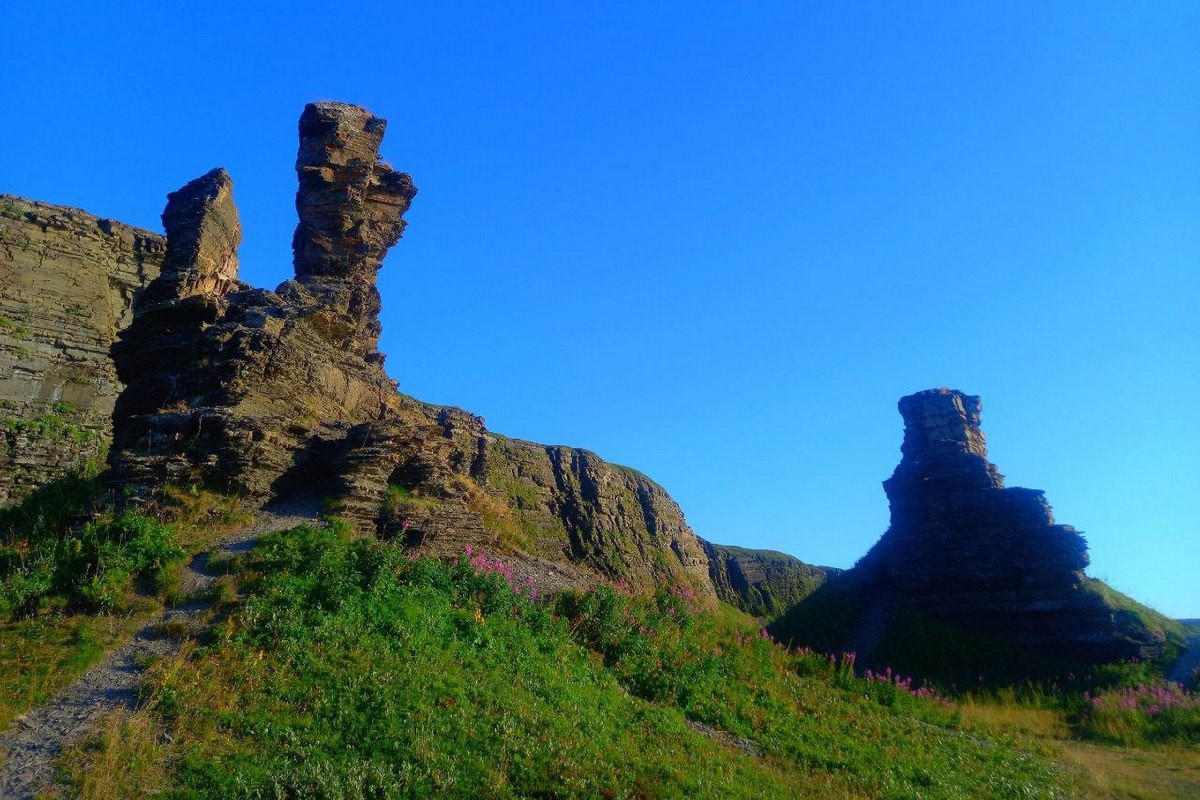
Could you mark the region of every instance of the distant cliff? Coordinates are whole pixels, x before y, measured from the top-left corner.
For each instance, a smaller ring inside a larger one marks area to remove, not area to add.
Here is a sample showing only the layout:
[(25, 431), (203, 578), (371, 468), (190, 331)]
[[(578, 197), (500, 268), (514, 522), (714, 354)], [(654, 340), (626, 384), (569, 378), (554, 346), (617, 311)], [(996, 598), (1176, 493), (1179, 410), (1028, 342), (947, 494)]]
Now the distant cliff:
[(814, 592), (829, 579), (841, 573), (842, 569), (807, 564), (792, 556), (777, 551), (752, 549), (716, 544), (700, 540), (708, 559), (710, 577), (720, 599), (754, 616), (770, 619), (778, 617)]
[(10, 503), (73, 467), (100, 457), (111, 437), (111, 414), (121, 386), (108, 353), (118, 333), (131, 323), (133, 298), (158, 275), (166, 246), (163, 236), (69, 208), (0, 194), (0, 505)]

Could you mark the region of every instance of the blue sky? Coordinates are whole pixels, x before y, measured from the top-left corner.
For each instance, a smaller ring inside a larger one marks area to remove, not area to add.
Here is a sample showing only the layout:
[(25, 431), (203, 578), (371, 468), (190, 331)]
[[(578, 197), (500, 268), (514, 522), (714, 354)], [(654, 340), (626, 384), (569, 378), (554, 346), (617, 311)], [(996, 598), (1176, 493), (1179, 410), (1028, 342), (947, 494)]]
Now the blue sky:
[(698, 534), (717, 541), (784, 550), (809, 561), (848, 567), (887, 528), (888, 506), (880, 485), (900, 458), (899, 396), (942, 385), (981, 395), (992, 457), (1011, 484), (1045, 489), (1059, 520), (1086, 531), (1096, 576), (1174, 616), (1200, 616), (1200, 322), (1200, 5), (1193, 3), (560, 3), (508, 5), (492, 3), (195, 3), (185, 12), (160, 4), (24, 3), (5, 10), (1, 191), (73, 206), (157, 230), (166, 193), (218, 164), (231, 170), (243, 221), (242, 278), (270, 287), (291, 275), (296, 122), (304, 102), (328, 98), (360, 103), (390, 121), (383, 154), (420, 186), (407, 232), (380, 274), (387, 367), (408, 394), (482, 413), (492, 429), (517, 437), (582, 446), (646, 472), (673, 492)]

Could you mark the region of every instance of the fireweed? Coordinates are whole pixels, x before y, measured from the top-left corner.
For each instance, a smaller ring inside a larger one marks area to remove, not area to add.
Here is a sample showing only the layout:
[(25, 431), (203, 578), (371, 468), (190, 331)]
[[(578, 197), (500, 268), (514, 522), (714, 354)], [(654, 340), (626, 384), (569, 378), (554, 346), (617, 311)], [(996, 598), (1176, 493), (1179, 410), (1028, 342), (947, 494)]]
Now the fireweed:
[(1200, 742), (1200, 695), (1187, 691), (1176, 682), (1159, 682), (1084, 693), (1085, 704), (1079, 715), (1080, 728), (1089, 736), (1125, 744), (1134, 744), (1164, 742), (1193, 743)]
[(467, 564), (479, 575), (495, 575), (500, 577), (516, 595), (525, 594), (531, 601), (535, 601), (539, 598), (533, 576), (528, 576), (522, 581), (514, 573), (514, 568), (497, 557), (491, 556), (468, 545), (464, 549), (464, 558)]

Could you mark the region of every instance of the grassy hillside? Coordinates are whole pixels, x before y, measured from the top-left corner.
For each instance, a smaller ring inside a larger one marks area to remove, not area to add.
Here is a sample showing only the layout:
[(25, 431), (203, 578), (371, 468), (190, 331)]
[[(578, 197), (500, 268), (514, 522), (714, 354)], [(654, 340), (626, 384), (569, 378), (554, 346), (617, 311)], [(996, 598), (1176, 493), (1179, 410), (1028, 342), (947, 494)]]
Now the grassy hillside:
[[(223, 565), (233, 573), (218, 584), (208, 636), (147, 669), (141, 709), (111, 714), (96, 736), (70, 750), (61, 765), (71, 782), (64, 796), (90, 798), (161, 797), (802, 797), (827, 798), (1191, 797), (1200, 786), (1200, 699), (1156, 684), (1151, 665), (1119, 665), (1074, 687), (1044, 684), (982, 690), (968, 681), (938, 694), (893, 673), (855, 673), (854, 657), (781, 647), (749, 617), (729, 606), (706, 610), (684, 586), (650, 596), (612, 587), (545, 600), (495, 556), (471, 551), (454, 563), (414, 558), (394, 543), (354, 539), (338, 527), (268, 534), (254, 551)], [(170, 491), (162, 519), (100, 517), (90, 528), (67, 524), (92, 504), (89, 475), (82, 475), (0, 517), (7, 568), (0, 585), (10, 615), (0, 626), (0, 722), (47, 699), (172, 596), (172, 572), (183, 552), (196, 552), (243, 520), (229, 501), (201, 493)], [(1047, 664), (913, 613), (898, 620), (881, 651), (921, 675), (951, 668), (969, 677), (982, 661), (1023, 677)], [(827, 583), (787, 622), (805, 622), (828, 636), (827, 650), (855, 626), (864, 596), (853, 579)], [(1113, 592), (1106, 601), (1174, 636), (1178, 625)]]
[(1088, 589), (1102, 598), (1106, 605), (1113, 609), (1116, 614), (1165, 637), (1168, 642), (1167, 661), (1175, 658), (1185, 643), (1189, 633), (1185, 624), (1178, 620), (1172, 619), (1151, 608), (1140, 603), (1095, 578), (1085, 578)]
[(245, 595), (208, 643), (151, 668), (144, 711), (113, 720), (106, 736), (73, 754), (70, 768), (82, 796), (114, 797), (154, 791), (168, 797), (776, 797), (989, 798), (1070, 796), (1068, 772), (1018, 739), (961, 733), (953, 710), (894, 681), (856, 679), (849, 665), (809, 652), (787, 652), (731, 609), (718, 615), (693, 613), (686, 592), (636, 598), (610, 588), (563, 598), (553, 605), (529, 602), (527, 587), (510, 585), (503, 563), (476, 553), (453, 564), (408, 559), (400, 548), (369, 541), (348, 541), (333, 530), (302, 529), (269, 536), (237, 569)]

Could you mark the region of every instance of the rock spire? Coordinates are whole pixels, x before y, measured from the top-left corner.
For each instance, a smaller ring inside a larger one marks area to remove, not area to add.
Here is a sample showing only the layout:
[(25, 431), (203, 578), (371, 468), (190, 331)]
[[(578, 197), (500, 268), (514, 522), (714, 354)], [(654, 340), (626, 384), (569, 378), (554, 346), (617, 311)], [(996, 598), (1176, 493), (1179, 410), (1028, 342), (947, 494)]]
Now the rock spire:
[(982, 404), (979, 397), (944, 388), (919, 392), (902, 398), (898, 405), (905, 427), (901, 461), (884, 486), (891, 508), (891, 526), (855, 569), (874, 585), (877, 596), (914, 603), (931, 615), (968, 627), (996, 633), (1014, 643), (1073, 660), (1099, 661), (1154, 654), (1162, 645), (1161, 638), (1124, 618), (1093, 590), (1083, 572), (1088, 562), (1086, 540), (1073, 527), (1056, 523), (1043, 491), (1005, 486), (1003, 477), (988, 459), (986, 441), (980, 426)]
[(296, 202), (299, 219), (293, 241), (295, 274), (298, 280), (309, 281), (333, 278), (373, 284), (386, 252), (400, 239), (405, 227), (403, 217), (417, 191), (409, 175), (401, 173), (379, 160), (379, 149), (386, 127), (386, 121), (359, 107), (345, 103), (323, 102), (306, 105), (299, 122), (300, 145), (296, 165), (299, 181)]
[(402, 539), (405, 545), (436, 555), (457, 556), (468, 546), (519, 551), (527, 568), (554, 576), (549, 585), (581, 587), (603, 575), (644, 588), (683, 581), (707, 602), (716, 602), (704, 552), (670, 495), (643, 475), (608, 464), (587, 451), (510, 440), (490, 434), (481, 418), (458, 410), (430, 406), (400, 395), (378, 352), (380, 297), (375, 283), (385, 255), (404, 230), (403, 215), (417, 192), (410, 178), (378, 160), (386, 123), (364, 109), (339, 102), (307, 105), (299, 122), (297, 226), (293, 241), (295, 276), (270, 293), (237, 282), (238, 217), (228, 174), (216, 169), (171, 194), (163, 218), (167, 231), (167, 264), (134, 308), (134, 321), (112, 350), (117, 371), (127, 385), (114, 412), (111, 482), (123, 502), (151, 502), (165, 483), (202, 486), (237, 494), (256, 504), (282, 499), (331, 500), (362, 533)]

